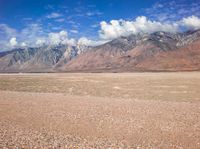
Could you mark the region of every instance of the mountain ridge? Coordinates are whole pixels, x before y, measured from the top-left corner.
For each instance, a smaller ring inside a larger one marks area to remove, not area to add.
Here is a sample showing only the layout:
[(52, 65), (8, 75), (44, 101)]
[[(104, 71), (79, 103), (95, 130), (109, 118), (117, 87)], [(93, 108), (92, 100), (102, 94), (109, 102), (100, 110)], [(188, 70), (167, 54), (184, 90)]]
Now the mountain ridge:
[(18, 49), (0, 53), (0, 72), (71, 72), (102, 72), (106, 71), (113, 72), (140, 71), (185, 71), (200, 70), (200, 30), (193, 31), (189, 31), (182, 33), (155, 32), (150, 34), (146, 33), (140, 33), (136, 35), (123, 36), (101, 45), (94, 47), (82, 47), (65, 45), (43, 46), (44, 47)]

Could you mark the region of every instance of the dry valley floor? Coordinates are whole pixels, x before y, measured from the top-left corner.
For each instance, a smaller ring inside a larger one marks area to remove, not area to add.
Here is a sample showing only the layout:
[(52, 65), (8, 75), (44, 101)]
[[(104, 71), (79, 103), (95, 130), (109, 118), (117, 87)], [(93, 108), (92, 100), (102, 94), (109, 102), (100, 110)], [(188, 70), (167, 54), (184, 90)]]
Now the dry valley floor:
[(175, 73), (114, 73), (96, 74), (89, 73), (81, 74), (77, 73), (45, 74), (0, 74), (0, 148), (39, 148), (88, 148), (187, 148), (200, 148), (200, 72), (177, 72)]

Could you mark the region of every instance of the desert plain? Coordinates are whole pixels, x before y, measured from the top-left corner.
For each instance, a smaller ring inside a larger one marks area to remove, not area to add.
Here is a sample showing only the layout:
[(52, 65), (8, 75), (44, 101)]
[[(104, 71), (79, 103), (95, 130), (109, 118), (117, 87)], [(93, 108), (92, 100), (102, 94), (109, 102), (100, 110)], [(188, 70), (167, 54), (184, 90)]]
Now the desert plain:
[(79, 148), (83, 149), (96, 148), (108, 148), (112, 149), (121, 148), (163, 148), (196, 149), (200, 148), (200, 72), (178, 72), (162, 73), (157, 73), (50, 73), (0, 74), (0, 148), (6, 149), (10, 149), (14, 148), (19, 149), (58, 149)]

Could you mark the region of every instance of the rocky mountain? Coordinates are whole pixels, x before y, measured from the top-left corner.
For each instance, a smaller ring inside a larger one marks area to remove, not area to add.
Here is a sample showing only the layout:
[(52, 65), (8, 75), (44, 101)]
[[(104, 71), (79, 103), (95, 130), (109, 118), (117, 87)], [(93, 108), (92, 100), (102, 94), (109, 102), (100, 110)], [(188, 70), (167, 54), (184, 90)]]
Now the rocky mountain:
[(163, 32), (158, 32), (150, 34), (143, 34), (133, 35), (126, 37), (121, 37), (103, 45), (96, 47), (91, 50), (84, 53), (78, 56), (71, 60), (71, 61), (61, 68), (62, 71), (95, 71), (99, 72), (106, 71), (114, 71), (118, 72), (131, 71), (172, 71), (195, 70), (200, 70), (200, 58), (199, 60), (200, 52), (200, 30), (174, 34)]
[(60, 71), (69, 72), (73, 71), (96, 72), (114, 72), (137, 71), (185, 71), (200, 70), (200, 30), (195, 31), (190, 31), (182, 33), (176, 33), (176, 34), (164, 32), (157, 32), (150, 34), (144, 33), (140, 33), (136, 35), (132, 35), (125, 37), (121, 37), (99, 46), (93, 47), (82, 47), (76, 46), (74, 47), (66, 45), (45, 46), (34, 48), (21, 48), (6, 52), (0, 53), (0, 72), (55, 72)]
[(64, 65), (66, 63), (69, 61), (78, 54), (78, 49), (75, 47), (73, 47), (65, 45), (56, 45), (52, 46), (45, 46), (34, 48), (30, 48), (28, 47), (15, 49), (11, 51), (2, 53), (0, 56), (0, 71), (3, 72), (51, 72), (56, 65), (60, 65), (59, 64), (62, 60)]

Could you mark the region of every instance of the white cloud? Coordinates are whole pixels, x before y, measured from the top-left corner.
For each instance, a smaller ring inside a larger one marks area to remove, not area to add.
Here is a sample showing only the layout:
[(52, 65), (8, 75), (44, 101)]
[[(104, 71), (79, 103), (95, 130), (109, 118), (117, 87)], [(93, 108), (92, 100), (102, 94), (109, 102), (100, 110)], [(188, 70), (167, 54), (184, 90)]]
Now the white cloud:
[(46, 36), (45, 30), (44, 30), (40, 24), (39, 24), (33, 23), (35, 24), (30, 24), (23, 29), (19, 32), (18, 32), (17, 36), (18, 34), (18, 40), (20, 40), (22, 42), (26, 41), (26, 43), (30, 46), (34, 46), (37, 39), (44, 38), (44, 36)]
[(122, 36), (126, 36), (132, 34), (136, 34), (140, 32), (152, 33), (153, 32), (160, 31), (175, 32), (179, 31), (179, 27), (177, 23), (170, 23), (172, 24), (157, 22), (159, 21), (152, 21), (148, 19), (144, 16), (139, 16), (141, 17), (137, 17), (134, 21), (116, 20), (111, 20), (110, 23), (103, 21), (100, 23), (101, 29), (99, 32), (100, 37), (103, 39), (109, 40)]
[(64, 15), (61, 14), (56, 12), (54, 12), (46, 16), (48, 19), (53, 19), (58, 18)]
[(78, 41), (78, 45), (89, 45), (91, 42), (91, 40), (89, 40), (85, 37), (81, 37)]
[(66, 31), (61, 31), (57, 33), (49, 33), (49, 37), (48, 37), (50, 44), (58, 44), (64, 42), (68, 37), (68, 35)]
[(26, 47), (28, 45), (24, 42), (22, 42), (21, 45), (22, 47)]
[(91, 25), (92, 28), (96, 28), (99, 27), (99, 24), (95, 24)]
[(15, 47), (18, 43), (15, 37), (14, 37), (12, 38), (11, 38), (9, 42), (11, 47)]
[(100, 40), (94, 41), (96, 40), (91, 40), (85, 37), (81, 37), (78, 41), (77, 45), (78, 43), (78, 45), (89, 46), (97, 46), (102, 44), (108, 41), (104, 40)]
[(5, 24), (0, 24), (0, 40), (3, 39), (9, 39), (14, 36), (16, 36), (17, 32), (16, 30), (12, 28)]
[(40, 46), (46, 43), (46, 40), (43, 38), (38, 39), (36, 41), (36, 45)]
[(64, 44), (66, 44), (70, 46), (76, 46), (77, 42), (75, 39), (71, 38), (72, 39), (67, 39), (62, 42)]
[(96, 14), (93, 12), (87, 12), (86, 15), (89, 16), (94, 16)]
[(191, 16), (186, 18), (185, 19), (184, 17), (180, 23), (181, 25), (187, 29), (193, 29), (191, 30), (200, 29), (200, 18), (199, 18), (195, 16)]
[(67, 44), (71, 46), (77, 45), (76, 44), (76, 40), (72, 38), (70, 38), (72, 39), (68, 38), (68, 34), (67, 31), (61, 30), (63, 31), (53, 33), (49, 33), (49, 34), (46, 40), (48, 44), (56, 45), (57, 44)]
[(72, 33), (78, 33), (78, 31), (77, 30), (73, 30), (73, 29), (69, 31)]
[(10, 42), (11, 38), (16, 37), (17, 35), (17, 31), (14, 29), (5, 24), (0, 24), (0, 51), (4, 51), (11, 48)]
[[(0, 46), (1, 50), (7, 50), (13, 47), (18, 46), (39, 46), (45, 44), (49, 45), (62, 44), (67, 44), (73, 46), (77, 45), (90, 46), (96, 46), (104, 43), (121, 36), (127, 36), (131, 34), (136, 34), (140, 32), (145, 32), (150, 33), (158, 31), (174, 32), (188, 30), (200, 29), (200, 18), (194, 15), (189, 17), (185, 17), (177, 21), (171, 22), (166, 23), (165, 21), (153, 21), (144, 16), (137, 17), (136, 19), (131, 21), (122, 20), (112, 20), (109, 22), (102, 21), (100, 24), (99, 39), (93, 40), (83, 37), (77, 40), (68, 37), (68, 32), (59, 28), (56, 29), (62, 31), (56, 32), (50, 32), (41, 25), (36, 23), (27, 25), (24, 29), (20, 30), (15, 30), (17, 29), (12, 28), (5, 24), (0, 24)], [(68, 30), (72, 33), (78, 33), (78, 30), (72, 30)]]
[(196, 16), (200, 16), (200, 1), (198, 0), (197, 0), (194, 2), (186, 3), (187, 0), (175, 0), (169, 1), (171, 2), (164, 0), (166, 1), (159, 1), (155, 2), (152, 6), (146, 9), (144, 9), (144, 15), (146, 15), (156, 20), (162, 21), (166, 21), (168, 22), (176, 20), (180, 20), (184, 17), (187, 17), (192, 15)]

